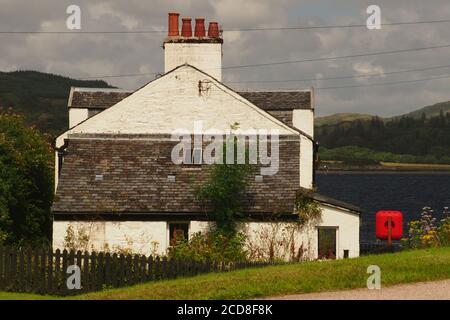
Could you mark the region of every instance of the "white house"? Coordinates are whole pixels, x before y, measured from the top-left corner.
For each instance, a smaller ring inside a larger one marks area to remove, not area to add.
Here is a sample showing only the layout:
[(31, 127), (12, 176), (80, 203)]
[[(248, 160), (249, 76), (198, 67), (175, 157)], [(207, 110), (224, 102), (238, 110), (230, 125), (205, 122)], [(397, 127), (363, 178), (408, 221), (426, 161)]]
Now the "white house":
[(178, 142), (173, 139), (174, 132), (184, 132), (194, 139), (198, 136), (198, 123), (202, 124), (202, 133), (210, 131), (225, 135), (237, 123), (239, 130), (255, 132), (278, 132), (279, 160), (276, 175), (257, 175), (249, 183), (244, 206), (248, 221), (242, 224), (242, 230), (247, 233), (253, 248), (267, 245), (267, 235), (271, 233), (289, 242), (288, 250), (303, 253), (305, 258), (314, 259), (320, 256), (355, 257), (359, 255), (359, 239), (360, 213), (358, 208), (314, 193), (310, 196), (319, 203), (322, 209), (322, 219), (300, 230), (287, 229), (297, 217), (293, 212), (296, 191), (300, 188), (312, 189), (314, 185), (315, 142), (314, 137), (314, 91), (237, 92), (221, 83), (222, 71), (222, 40), (216, 23), (211, 23), (207, 35), (202, 19), (196, 19), (195, 35), (192, 36), (190, 20), (184, 19), (181, 36), (178, 31), (178, 14), (169, 14), (169, 36), (164, 40), (165, 62), (165, 74), (134, 92), (112, 89), (72, 88), (68, 101), (70, 129), (56, 139), (56, 155), (55, 172), (56, 194), (53, 209), (53, 247), (63, 248), (68, 226), (89, 234), (89, 250), (126, 248), (145, 254), (166, 252), (175, 229), (183, 231), (186, 237), (194, 233), (207, 230), (211, 222), (207, 211), (195, 198), (193, 183), (203, 181), (208, 175), (208, 165), (203, 162), (174, 163), (171, 155)]

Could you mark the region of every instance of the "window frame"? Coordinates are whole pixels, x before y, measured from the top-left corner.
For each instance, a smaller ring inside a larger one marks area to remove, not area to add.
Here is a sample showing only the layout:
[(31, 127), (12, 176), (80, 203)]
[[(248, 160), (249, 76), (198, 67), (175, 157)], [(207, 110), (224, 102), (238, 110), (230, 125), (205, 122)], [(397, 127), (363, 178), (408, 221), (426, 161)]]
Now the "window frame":
[(339, 259), (340, 255), (339, 254), (339, 227), (337, 226), (318, 226), (317, 229), (317, 238), (316, 236), (317, 242), (317, 258), (320, 259), (320, 251), (319, 253), (320, 247), (320, 230), (334, 230), (335, 232), (335, 249), (334, 254), (335, 252), (335, 256), (334, 260)]

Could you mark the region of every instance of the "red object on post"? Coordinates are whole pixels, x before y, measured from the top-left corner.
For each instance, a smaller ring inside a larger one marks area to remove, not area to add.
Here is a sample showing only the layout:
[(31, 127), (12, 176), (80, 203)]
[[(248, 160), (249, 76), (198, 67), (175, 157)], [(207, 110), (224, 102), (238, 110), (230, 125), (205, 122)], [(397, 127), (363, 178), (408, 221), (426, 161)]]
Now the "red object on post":
[(403, 214), (399, 211), (379, 211), (376, 215), (376, 237), (381, 240), (400, 240), (403, 235)]

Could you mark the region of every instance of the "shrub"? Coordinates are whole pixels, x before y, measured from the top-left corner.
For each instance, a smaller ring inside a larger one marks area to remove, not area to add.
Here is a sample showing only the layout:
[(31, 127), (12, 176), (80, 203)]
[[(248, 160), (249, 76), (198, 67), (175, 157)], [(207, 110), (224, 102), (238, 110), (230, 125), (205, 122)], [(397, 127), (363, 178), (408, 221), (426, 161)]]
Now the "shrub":
[(53, 165), (54, 157), (47, 137), (42, 135), (34, 128), (25, 126), (23, 117), (7, 112), (0, 111), (0, 243), (24, 245), (29, 244), (39, 245), (47, 244), (50, 237), (51, 223), (50, 209), (53, 198)]
[(247, 237), (241, 233), (237, 233), (232, 236), (216, 231), (214, 232), (192, 234), (190, 241), (177, 241), (177, 243), (169, 249), (169, 257), (184, 260), (202, 261), (233, 262), (246, 260), (246, 254), (243, 248)]
[(420, 220), (412, 221), (409, 223), (408, 238), (403, 239), (403, 243), (410, 248), (424, 248), (431, 247), (450, 246), (450, 217), (448, 208), (444, 208), (444, 216), (445, 218), (438, 222), (434, 216), (434, 210), (426, 206), (422, 211)]

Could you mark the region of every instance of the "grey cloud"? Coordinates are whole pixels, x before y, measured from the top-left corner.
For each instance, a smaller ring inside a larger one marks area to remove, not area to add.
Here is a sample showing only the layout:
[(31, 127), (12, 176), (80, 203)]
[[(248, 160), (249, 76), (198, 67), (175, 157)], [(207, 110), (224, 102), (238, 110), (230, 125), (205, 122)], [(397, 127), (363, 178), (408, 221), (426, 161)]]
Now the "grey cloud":
[[(271, 1), (251, 0), (247, 1), (223, 0), (211, 1), (161, 0), (147, 1), (141, 0), (117, 1), (83, 0), (42, 0), (38, 2), (21, 0), (0, 0), (0, 31), (15, 30), (65, 30), (66, 9), (69, 4), (78, 4), (82, 9), (82, 31), (141, 30), (158, 30), (166, 28), (167, 12), (176, 11), (193, 18), (203, 16), (209, 20), (218, 20), (225, 29), (305, 25), (361, 24), (365, 22), (366, 16), (365, 10), (373, 1), (349, 0), (345, 1), (325, 0), (289, 0)], [(2, 43), (0, 47), (0, 70), (33, 69), (76, 77), (85, 77), (148, 72), (161, 72), (163, 68), (163, 52), (161, 45), (165, 34), (143, 35), (0, 35)], [(315, 30), (311, 31), (232, 32), (225, 33), (224, 64), (228, 66), (285, 60), (293, 60), (437, 45), (450, 43), (450, 23), (427, 25), (387, 27), (379, 31), (370, 31), (365, 28)], [(450, 99), (449, 78), (427, 82), (365, 88), (354, 88), (317, 91), (318, 115), (340, 112), (357, 112), (384, 115), (400, 114), (422, 106)], [(299, 79), (357, 74), (362, 67), (377, 70), (393, 71), (450, 64), (449, 49), (437, 49), (427, 51), (339, 60), (242, 69), (224, 70), (224, 78), (233, 81)], [(434, 0), (432, 4), (418, 0), (380, 0), (376, 3), (381, 6), (383, 22), (447, 19), (450, 14), (450, 3), (446, 0)], [(236, 89), (268, 89), (342, 86), (415, 79), (447, 75), (450, 69), (408, 73), (368, 79), (326, 80), (312, 82), (260, 84), (233, 84)], [(106, 79), (113, 85), (130, 89), (134, 89), (151, 80), (153, 76)]]

